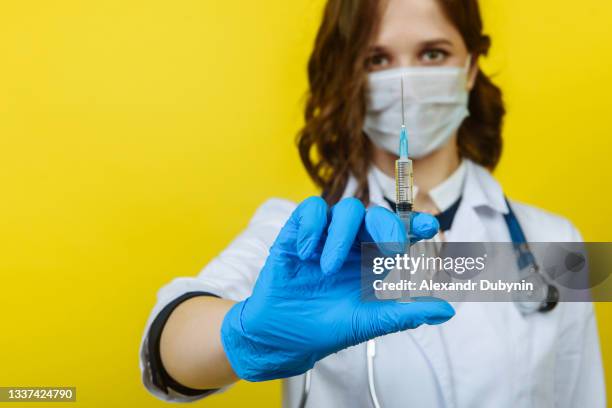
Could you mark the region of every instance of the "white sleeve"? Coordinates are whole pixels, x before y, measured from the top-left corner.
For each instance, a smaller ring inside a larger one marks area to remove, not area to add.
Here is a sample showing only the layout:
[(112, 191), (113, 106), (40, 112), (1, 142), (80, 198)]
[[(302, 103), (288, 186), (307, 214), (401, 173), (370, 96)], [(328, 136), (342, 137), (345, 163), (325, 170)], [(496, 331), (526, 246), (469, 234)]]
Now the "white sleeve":
[(188, 402), (200, 399), (211, 393), (207, 393), (191, 396), (182, 394), (170, 388), (161, 389), (153, 377), (159, 374), (151, 364), (151, 348), (149, 342), (151, 325), (159, 326), (158, 315), (175, 300), (192, 292), (201, 292), (236, 301), (240, 301), (249, 296), (274, 240), (296, 205), (286, 200), (270, 199), (260, 206), (244, 231), (223, 251), (215, 258), (195, 277), (177, 277), (158, 291), (156, 303), (148, 319), (141, 342), (140, 353), (140, 368), (144, 385), (152, 394), (162, 400), (176, 402)]
[[(569, 302), (564, 304), (565, 317), (569, 317), (559, 334), (560, 346), (557, 351), (557, 363), (555, 369), (556, 407), (585, 407), (602, 408), (606, 406), (606, 393), (599, 339), (593, 304), (589, 302)], [(571, 232), (569, 242), (582, 242), (582, 237), (578, 230), (568, 221)]]
[(606, 395), (602, 363), (599, 340), (595, 316), (592, 304), (588, 304), (588, 314), (583, 317), (585, 321), (584, 334), (581, 347), (580, 363), (578, 367), (578, 374), (573, 389), (573, 395), (571, 401), (570, 406), (575, 407), (606, 407)]

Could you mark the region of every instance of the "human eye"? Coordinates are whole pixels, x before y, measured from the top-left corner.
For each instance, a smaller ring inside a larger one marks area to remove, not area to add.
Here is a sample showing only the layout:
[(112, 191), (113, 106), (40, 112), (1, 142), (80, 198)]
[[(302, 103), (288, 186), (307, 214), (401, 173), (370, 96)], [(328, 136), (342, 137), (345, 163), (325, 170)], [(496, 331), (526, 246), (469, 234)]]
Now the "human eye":
[(439, 65), (443, 64), (449, 55), (449, 52), (440, 48), (430, 48), (432, 49), (427, 49), (422, 52), (420, 56), (421, 61), (426, 65)]
[(374, 52), (367, 58), (366, 63), (366, 68), (371, 72), (383, 70), (388, 68), (391, 63), (391, 59), (389, 55), (383, 52)]

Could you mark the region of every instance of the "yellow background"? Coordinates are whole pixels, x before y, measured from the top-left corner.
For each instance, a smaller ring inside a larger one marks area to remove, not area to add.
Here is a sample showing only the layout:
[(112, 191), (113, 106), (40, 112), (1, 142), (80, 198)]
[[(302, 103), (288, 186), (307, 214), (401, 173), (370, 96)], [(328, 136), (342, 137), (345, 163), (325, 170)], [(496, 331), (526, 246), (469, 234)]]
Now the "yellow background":
[[(77, 385), (79, 406), (163, 406), (141, 387), (137, 347), (157, 289), (176, 276), (195, 274), (239, 232), (259, 204), (272, 195), (299, 200), (315, 192), (300, 165), (293, 138), (301, 123), (301, 108), (306, 85), (305, 66), (322, 9), (322, 0), (215, 1), (211, 0), (153, 0), (41, 1), (4, 1), (0, 7), (0, 272), (3, 278), (0, 287), (0, 385)], [(574, 1), (487, 0), (484, 9), (486, 26), (494, 40), (493, 54), (483, 65), (504, 88), (508, 109), (504, 157), (496, 174), (509, 196), (567, 216), (578, 226), (587, 240), (611, 241), (612, 218), (610, 214), (612, 161), (611, 126), (612, 66), (612, 3), (599, 0)], [(240, 384), (225, 395), (210, 398), (205, 406), (276, 406), (280, 400), (280, 384)], [(612, 388), (612, 304), (596, 305), (610, 392)]]

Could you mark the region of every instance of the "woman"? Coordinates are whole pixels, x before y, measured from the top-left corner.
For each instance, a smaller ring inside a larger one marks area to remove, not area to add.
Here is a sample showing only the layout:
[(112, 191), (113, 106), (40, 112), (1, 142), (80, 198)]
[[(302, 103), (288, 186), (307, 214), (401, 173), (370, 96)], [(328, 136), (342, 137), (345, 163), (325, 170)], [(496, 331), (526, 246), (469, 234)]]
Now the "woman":
[[(322, 188), (322, 198), (312, 197), (298, 205), (277, 199), (263, 203), (246, 230), (195, 278), (178, 278), (160, 291), (142, 343), (141, 362), (144, 381), (149, 390), (162, 399), (173, 401), (197, 400), (242, 378), (252, 381), (284, 378), (284, 405), (289, 406), (335, 407), (406, 406), (484, 407), (605, 406), (605, 395), (596, 326), (591, 303), (561, 303), (547, 313), (521, 314), (514, 303), (467, 303), (450, 305), (444, 301), (404, 303), (360, 301), (355, 245), (362, 241), (405, 242), (405, 227), (390, 210), (395, 192), (393, 176), (401, 114), (398, 78), (405, 78), (406, 116), (416, 187), (415, 209), (422, 212), (414, 218), (411, 232), (419, 239), (435, 238), (450, 241), (510, 241), (513, 236), (506, 218), (515, 216), (529, 241), (578, 241), (581, 236), (568, 221), (540, 210), (505, 200), (502, 189), (487, 171), (495, 167), (501, 155), (501, 128), (504, 109), (500, 91), (478, 67), (478, 58), (489, 50), (489, 38), (483, 34), (477, 0), (329, 0), (309, 64), (310, 92), (298, 145), (303, 162), (312, 179)], [(368, 381), (366, 357), (376, 355), (377, 377)], [(308, 399), (303, 396), (305, 373), (315, 366), (307, 381)]]

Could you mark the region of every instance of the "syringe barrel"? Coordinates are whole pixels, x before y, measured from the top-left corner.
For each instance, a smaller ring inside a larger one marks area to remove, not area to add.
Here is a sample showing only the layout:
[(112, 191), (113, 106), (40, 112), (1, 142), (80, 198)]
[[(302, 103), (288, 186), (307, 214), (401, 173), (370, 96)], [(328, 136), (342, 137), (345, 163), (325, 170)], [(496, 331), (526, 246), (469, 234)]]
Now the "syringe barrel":
[(396, 161), (395, 166), (396, 198), (396, 211), (401, 220), (403, 221), (407, 231), (410, 235), (410, 229), (413, 206), (413, 173), (412, 160), (405, 158), (401, 158)]
[(409, 159), (398, 159), (395, 166), (396, 198), (397, 210), (411, 211), (413, 203), (413, 172), (412, 161)]

